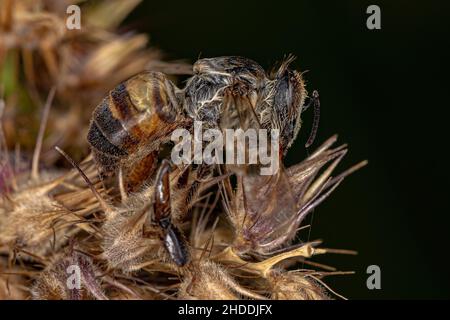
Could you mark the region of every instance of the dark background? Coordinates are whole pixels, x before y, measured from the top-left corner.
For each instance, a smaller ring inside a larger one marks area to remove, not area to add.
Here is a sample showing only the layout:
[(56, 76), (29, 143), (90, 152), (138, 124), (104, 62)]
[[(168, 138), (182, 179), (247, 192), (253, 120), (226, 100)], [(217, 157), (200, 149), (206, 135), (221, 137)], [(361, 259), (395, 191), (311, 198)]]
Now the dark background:
[[(301, 71), (310, 70), (306, 75), (308, 90), (319, 89), (321, 98), (322, 114), (316, 145), (335, 133), (350, 146), (350, 152), (340, 166), (341, 170), (363, 159), (369, 159), (369, 166), (348, 178), (327, 201), (315, 211), (310, 239), (322, 238), (326, 247), (354, 249), (360, 253), (356, 256), (328, 255), (317, 260), (336, 266), (341, 270), (355, 270), (357, 275), (329, 277), (326, 282), (340, 293), (350, 298), (450, 298), (450, 271), (446, 262), (449, 251), (449, 227), (447, 149), (448, 118), (445, 112), (448, 107), (448, 73), (443, 69), (450, 55), (446, 46), (449, 42), (448, 23), (450, 12), (442, 1), (380, 1), (374, 2), (360, 1), (209, 1), (144, 1), (127, 21), (151, 35), (151, 42), (166, 52), (169, 59), (185, 59), (193, 63), (199, 56), (241, 55), (254, 59), (267, 69), (290, 52), (298, 57), (293, 66)], [(306, 151), (304, 147), (312, 120), (312, 112), (307, 112), (303, 117), (305, 125), (287, 159), (287, 164), (293, 164), (304, 158)], [(381, 7), (382, 30), (367, 30), (366, 25), (366, 7), (374, 3)], [(366, 286), (366, 267), (372, 263), (381, 267), (381, 290), (368, 290)]]

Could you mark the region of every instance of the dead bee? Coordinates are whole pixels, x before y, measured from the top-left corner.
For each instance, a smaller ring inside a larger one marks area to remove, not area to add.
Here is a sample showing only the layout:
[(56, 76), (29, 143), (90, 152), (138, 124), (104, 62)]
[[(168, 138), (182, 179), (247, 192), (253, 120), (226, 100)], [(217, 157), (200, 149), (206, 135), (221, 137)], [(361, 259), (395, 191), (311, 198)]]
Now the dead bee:
[(293, 58), (286, 59), (275, 72), (267, 74), (262, 67), (252, 60), (243, 57), (229, 56), (197, 60), (193, 67), (194, 75), (188, 80), (184, 89), (179, 89), (161, 73), (149, 72), (142, 73), (117, 86), (95, 109), (88, 136), (96, 160), (104, 174), (111, 174), (119, 168), (124, 170), (129, 191), (139, 185), (153, 174), (161, 146), (168, 142), (173, 131), (178, 128), (191, 128), (193, 121), (201, 121), (209, 128), (231, 129), (238, 128), (280, 129), (280, 155), (285, 154), (294, 140), (301, 126), (300, 117), (307, 93), (301, 73), (287, 69)]

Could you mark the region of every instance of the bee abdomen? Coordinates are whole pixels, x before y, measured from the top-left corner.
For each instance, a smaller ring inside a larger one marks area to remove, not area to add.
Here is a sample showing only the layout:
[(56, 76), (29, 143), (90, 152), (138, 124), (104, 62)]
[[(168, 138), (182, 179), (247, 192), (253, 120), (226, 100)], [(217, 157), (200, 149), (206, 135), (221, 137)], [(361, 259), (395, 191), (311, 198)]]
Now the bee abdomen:
[(93, 118), (88, 136), (88, 140), (92, 147), (95, 158), (102, 171), (109, 173), (121, 166), (129, 173), (133, 173), (129, 169), (149, 154), (158, 149), (160, 145), (170, 138), (170, 133), (180, 125), (186, 125), (187, 121), (178, 117), (181, 113), (179, 98), (176, 94), (176, 88), (163, 74), (154, 72), (143, 72), (118, 85), (103, 100), (96, 108), (93, 113)]
[(98, 151), (113, 157), (121, 158), (127, 156), (127, 152), (113, 144), (108, 140), (100, 129), (95, 121), (93, 121), (89, 130), (87, 139), (92, 146)]
[(104, 135), (110, 143), (126, 151), (129, 147), (137, 144), (139, 141), (132, 137), (128, 131), (124, 128), (123, 123), (132, 117), (134, 107), (126, 94), (126, 89), (123, 88), (123, 83), (111, 92), (110, 97), (105, 98), (97, 107), (94, 112), (94, 120)]

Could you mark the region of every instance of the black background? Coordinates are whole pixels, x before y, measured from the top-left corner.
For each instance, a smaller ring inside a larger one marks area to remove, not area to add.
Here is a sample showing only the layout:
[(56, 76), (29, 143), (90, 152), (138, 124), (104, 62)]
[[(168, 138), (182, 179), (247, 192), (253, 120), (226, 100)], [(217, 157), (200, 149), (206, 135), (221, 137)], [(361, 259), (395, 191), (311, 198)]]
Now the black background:
[[(322, 117), (316, 144), (338, 132), (341, 141), (349, 144), (350, 152), (340, 166), (341, 170), (363, 159), (369, 159), (369, 165), (346, 180), (330, 198), (315, 211), (311, 239), (323, 238), (326, 247), (354, 249), (360, 253), (356, 256), (328, 255), (317, 260), (335, 266), (342, 270), (356, 270), (356, 275), (331, 277), (326, 282), (348, 298), (450, 298), (450, 279), (447, 258), (449, 251), (448, 169), (447, 142), (448, 73), (445, 69), (449, 55), (447, 47), (449, 40), (448, 26), (450, 11), (444, 1), (284, 1), (211, 1), (144, 1), (126, 22), (151, 35), (151, 43), (162, 49), (170, 59), (185, 59), (193, 63), (199, 56), (241, 55), (254, 59), (267, 69), (289, 52), (299, 57), (292, 66), (302, 71), (309, 70), (305, 75), (309, 90), (318, 89), (321, 97)], [(312, 112), (304, 114), (305, 125), (288, 156), (287, 164), (293, 164), (304, 158), (306, 153), (304, 146), (312, 119)], [(382, 30), (367, 30), (366, 25), (366, 7), (375, 3), (381, 7)], [(366, 286), (366, 267), (372, 263), (381, 267), (381, 290), (368, 290)]]

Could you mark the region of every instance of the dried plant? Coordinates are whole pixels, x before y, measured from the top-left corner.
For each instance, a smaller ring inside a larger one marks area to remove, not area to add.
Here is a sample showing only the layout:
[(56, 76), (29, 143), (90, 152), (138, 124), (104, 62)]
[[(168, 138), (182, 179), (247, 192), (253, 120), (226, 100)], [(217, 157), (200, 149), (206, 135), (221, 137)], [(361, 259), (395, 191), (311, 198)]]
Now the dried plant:
[[(71, 152), (83, 153), (86, 145), (85, 139), (78, 139), (80, 132), (86, 132), (91, 109), (104, 95), (118, 83), (143, 70), (158, 70), (170, 74), (191, 73), (189, 65), (180, 62), (172, 63), (163, 62), (161, 52), (157, 49), (148, 47), (149, 40), (147, 35), (130, 32), (118, 32), (117, 28), (123, 20), (140, 2), (136, 0), (118, 0), (98, 1), (94, 3), (79, 2), (82, 12), (82, 29), (66, 29), (67, 7), (78, 1), (40, 0), (36, 1), (16, 0), (2, 0), (0, 11), (0, 64), (2, 68), (0, 78), (5, 88), (5, 97), (8, 107), (4, 116), (4, 122), (8, 145), (13, 149), (18, 142), (23, 149), (31, 151), (38, 128), (32, 125), (40, 122), (29, 120), (37, 115), (35, 111), (41, 108), (42, 93), (46, 94), (52, 88), (56, 88), (56, 97), (47, 130), (49, 146), (56, 142), (64, 148), (70, 147)], [(22, 125), (26, 130), (13, 130), (18, 125)], [(55, 159), (50, 157), (47, 162)]]
[[(67, 31), (64, 19), (67, 1), (19, 1), (3, 0), (0, 18), (0, 61), (2, 68), (0, 99), (0, 299), (328, 299), (339, 297), (321, 280), (327, 275), (346, 274), (310, 260), (316, 255), (330, 253), (353, 254), (353, 251), (323, 248), (320, 241), (301, 242), (297, 238), (306, 216), (328, 197), (346, 177), (367, 163), (362, 162), (339, 174), (333, 173), (347, 151), (346, 145), (335, 147), (337, 136), (331, 137), (300, 163), (281, 170), (273, 176), (219, 174), (202, 166), (174, 166), (159, 176), (147, 178), (145, 184), (131, 187), (124, 182), (121, 173), (102, 181), (93, 156), (89, 155), (85, 139), (91, 110), (116, 84), (145, 69), (160, 70), (166, 73), (190, 73), (185, 64), (162, 62), (160, 51), (147, 47), (147, 36), (133, 33), (120, 34), (117, 30), (123, 19), (140, 1), (98, 1), (95, 5), (83, 4), (85, 27), (80, 31)], [(72, 288), (68, 285), (70, 266), (78, 267), (81, 287)], [(170, 219), (161, 214), (161, 210), (170, 210)], [(190, 256), (185, 261), (176, 254)], [(178, 253), (175, 245), (184, 246)], [(300, 263), (309, 267), (298, 269)], [(165, 202), (170, 194), (170, 206)], [(72, 169), (64, 159), (72, 163)]]

